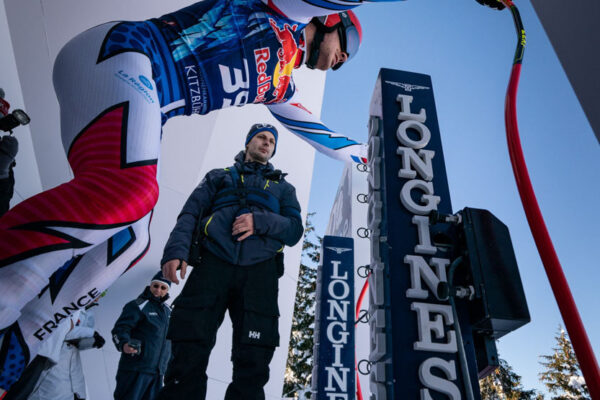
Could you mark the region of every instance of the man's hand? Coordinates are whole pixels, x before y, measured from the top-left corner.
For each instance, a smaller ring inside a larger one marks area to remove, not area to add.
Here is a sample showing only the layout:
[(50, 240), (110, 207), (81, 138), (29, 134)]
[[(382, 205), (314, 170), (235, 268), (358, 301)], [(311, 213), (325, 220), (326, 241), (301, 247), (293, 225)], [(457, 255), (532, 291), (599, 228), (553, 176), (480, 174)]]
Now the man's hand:
[(128, 354), (136, 354), (138, 353), (137, 349), (134, 348), (128, 345), (130, 344), (127, 343), (123, 345), (123, 353)]
[(179, 281), (177, 277), (177, 269), (181, 268), (180, 275), (181, 279), (184, 279), (185, 277), (188, 264), (185, 260), (173, 259), (163, 264), (162, 269), (163, 276), (170, 281), (176, 283), (174, 284), (179, 284)]
[(247, 213), (241, 215), (236, 218), (233, 224), (232, 231), (232, 235), (235, 236), (241, 234), (237, 241), (242, 241), (254, 233), (253, 213)]
[(479, 3), (496, 9), (501, 10), (505, 8), (505, 5), (499, 0), (475, 0)]

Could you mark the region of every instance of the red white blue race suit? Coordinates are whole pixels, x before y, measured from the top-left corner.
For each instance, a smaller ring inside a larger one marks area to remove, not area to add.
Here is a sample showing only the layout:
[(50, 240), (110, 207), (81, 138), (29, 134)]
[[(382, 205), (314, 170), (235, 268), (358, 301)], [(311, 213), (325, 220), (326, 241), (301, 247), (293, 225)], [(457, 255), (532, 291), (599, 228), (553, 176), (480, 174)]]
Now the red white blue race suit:
[(0, 326), (2, 330), (0, 353), (0, 388), (6, 390), (13, 384), (41, 344), (75, 310), (83, 308), (144, 256), (149, 246), (149, 221), (158, 197), (157, 166), (162, 125), (168, 118), (179, 115), (204, 114), (214, 110), (251, 103), (264, 103), (281, 123), (325, 154), (345, 161), (366, 162), (366, 147), (328, 129), (298, 101), (291, 73), (299, 58), (298, 48), (303, 29), (312, 17), (353, 8), (367, 1), (320, 0), (206, 0), (160, 18), (139, 22), (108, 23), (85, 31), (66, 44), (57, 57), (53, 79), (61, 110), (62, 141), (74, 174), (73, 180), (20, 203), (0, 219)]

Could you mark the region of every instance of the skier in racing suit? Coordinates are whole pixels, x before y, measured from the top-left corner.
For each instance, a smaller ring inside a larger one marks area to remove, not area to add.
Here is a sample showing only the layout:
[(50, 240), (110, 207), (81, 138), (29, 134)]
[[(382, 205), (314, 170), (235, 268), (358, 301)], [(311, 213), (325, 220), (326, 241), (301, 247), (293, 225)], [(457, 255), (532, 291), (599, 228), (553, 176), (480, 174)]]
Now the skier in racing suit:
[[(293, 69), (303, 63), (324, 70), (339, 66), (357, 51), (361, 29), (351, 14), (334, 14), (355, 7), (369, 0), (205, 0), (159, 18), (137, 22), (111, 22), (86, 30), (67, 43), (56, 57), (53, 79), (61, 111), (61, 136), (74, 177), (72, 181), (41, 193), (20, 203), (0, 219), (0, 360), (0, 394), (16, 381), (41, 344), (63, 319), (55, 316), (73, 305), (81, 307), (96, 297), (124, 272), (142, 258), (149, 246), (148, 226), (152, 210), (158, 199), (157, 167), (162, 124), (174, 116), (207, 113), (214, 110), (251, 103), (263, 103), (283, 125), (324, 153), (344, 161), (366, 162), (366, 147), (330, 130), (302, 106), (292, 79)], [(44, 291), (58, 271), (68, 272), (66, 279)], [(312, 17), (331, 14), (336, 24)]]
[(188, 199), (166, 244), (162, 262), (165, 276), (177, 283), (176, 268), (181, 264), (182, 268), (180, 276), (184, 277), (192, 236), (198, 225), (203, 235), (201, 242), (203, 250), (200, 264), (196, 265), (180, 295), (175, 301), (168, 337), (172, 340), (173, 356), (165, 376), (165, 386), (157, 399), (205, 399), (207, 387), (206, 370), (211, 350), (215, 344), (217, 331), (228, 309), (233, 328), (232, 347), (233, 376), (224, 398), (234, 400), (253, 400), (264, 399), (263, 386), (269, 381), (269, 364), (279, 343), (278, 322), (278, 279), (283, 273), (282, 253), (284, 245), (294, 246), (299, 240), (303, 232), (300, 209), (293, 186), (284, 179), (285, 175), (268, 162), (275, 152), (277, 140), (277, 130), (272, 125), (256, 124), (248, 132), (245, 149), (236, 156), (234, 166), (210, 171)]

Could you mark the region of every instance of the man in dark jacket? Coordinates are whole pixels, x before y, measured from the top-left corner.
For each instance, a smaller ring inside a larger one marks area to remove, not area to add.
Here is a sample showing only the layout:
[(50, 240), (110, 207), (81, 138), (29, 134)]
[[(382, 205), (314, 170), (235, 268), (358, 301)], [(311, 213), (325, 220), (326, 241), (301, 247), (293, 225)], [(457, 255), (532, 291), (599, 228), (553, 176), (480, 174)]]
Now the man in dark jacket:
[(233, 327), (233, 344), (232, 348), (233, 378), (226, 392), (226, 400), (264, 399), (263, 387), (269, 380), (269, 364), (279, 343), (278, 322), (278, 279), (283, 273), (282, 247), (296, 245), (304, 232), (294, 187), (284, 179), (286, 174), (274, 169), (268, 161), (276, 151), (277, 131), (272, 125), (256, 124), (250, 130), (246, 139), (246, 148), (235, 157), (235, 166), (210, 171), (191, 195), (184, 206), (165, 248), (162, 263), (164, 276), (178, 284), (176, 269), (181, 268), (180, 278), (185, 278), (191, 240), (199, 229), (202, 234), (201, 245), (203, 249), (201, 261), (196, 265), (180, 295), (175, 301), (168, 337), (173, 342), (173, 356), (165, 377), (165, 385), (157, 399), (205, 399), (207, 380), (206, 370), (211, 350), (215, 344), (217, 331), (223, 320), (225, 311), (229, 311)]
[(152, 279), (151, 283), (137, 299), (126, 304), (111, 333), (116, 347), (122, 353), (119, 364), (116, 379), (115, 400), (153, 400), (162, 386), (163, 378), (171, 352), (170, 343), (166, 338), (171, 310), (164, 302), (169, 298), (168, 292), (171, 282), (163, 277), (162, 273), (158, 272)]

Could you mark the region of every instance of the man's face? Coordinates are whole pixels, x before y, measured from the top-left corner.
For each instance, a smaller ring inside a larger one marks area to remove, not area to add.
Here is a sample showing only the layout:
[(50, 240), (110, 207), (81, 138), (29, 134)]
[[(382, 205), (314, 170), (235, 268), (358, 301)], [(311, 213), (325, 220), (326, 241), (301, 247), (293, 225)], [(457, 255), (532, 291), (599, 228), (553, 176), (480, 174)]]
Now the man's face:
[(321, 42), (319, 57), (315, 66), (316, 69), (325, 71), (340, 63), (345, 62), (348, 58), (348, 54), (342, 51), (339, 35), (337, 30), (325, 34), (322, 43)]
[(246, 154), (245, 161), (256, 162), (266, 164), (271, 157), (274, 151), (276, 142), (273, 134), (268, 131), (262, 131), (255, 135), (246, 146)]
[(160, 298), (161, 298), (166, 295), (169, 289), (168, 285), (162, 282), (157, 281), (153, 281), (150, 285), (150, 290), (153, 296)]

